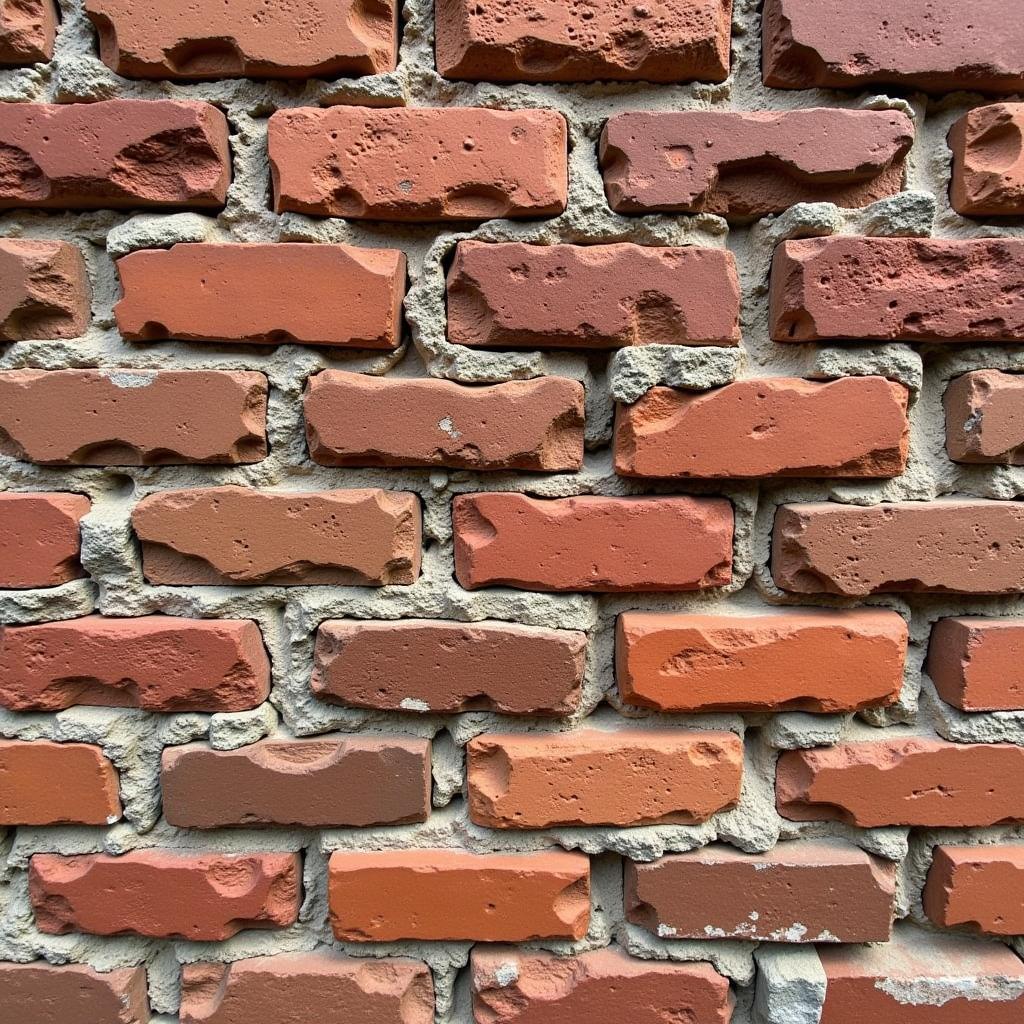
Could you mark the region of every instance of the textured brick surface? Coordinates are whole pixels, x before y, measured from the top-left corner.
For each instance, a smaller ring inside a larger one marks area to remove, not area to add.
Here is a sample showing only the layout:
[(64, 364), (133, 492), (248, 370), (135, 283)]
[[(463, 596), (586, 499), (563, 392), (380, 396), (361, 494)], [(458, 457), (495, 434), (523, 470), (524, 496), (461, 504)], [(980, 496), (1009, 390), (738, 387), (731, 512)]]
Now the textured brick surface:
[(0, 66), (23, 66), (51, 60), (58, 21), (57, 3), (53, 0), (9, 0), (0, 11)]
[(60, 493), (0, 493), (0, 588), (25, 589), (57, 586), (85, 575), (79, 560), (80, 546), (80, 520), (90, 511), (91, 503), (85, 495)]
[(971, 931), (1000, 935), (1018, 935), (1024, 932), (1024, 846), (951, 847), (939, 846), (935, 850), (923, 895), (923, 906), (927, 915), (935, 924), (946, 928), (964, 926)]
[(953, 461), (965, 463), (1000, 463), (1014, 465), (1024, 465), (1024, 377), (995, 370), (980, 370), (965, 374), (950, 382), (943, 396), (946, 421), (946, 450)]
[(987, 619), (980, 617), (957, 617), (943, 619), (934, 625), (930, 638), (926, 669), (943, 700), (966, 711), (1024, 710), (1024, 619)]
[(1021, 147), (1024, 142), (1024, 104), (1001, 103), (973, 109), (958, 120), (949, 132), (949, 144), (954, 156), (949, 199), (955, 209), (966, 216), (985, 217), (1024, 214), (1024, 154)]
[(90, 295), (88, 277), (81, 250), (76, 246), (66, 242), (37, 239), (7, 239), (0, 240), (0, 342), (35, 339), (75, 338), (84, 334), (90, 319)]
[(3, 988), (3, 1005), (0, 1009), (0, 1019), (6, 1024), (98, 1024), (148, 1024), (150, 1019), (145, 967), (123, 968), (101, 973), (79, 963), (56, 967), (42, 962), (27, 963), (0, 963), (0, 982)]

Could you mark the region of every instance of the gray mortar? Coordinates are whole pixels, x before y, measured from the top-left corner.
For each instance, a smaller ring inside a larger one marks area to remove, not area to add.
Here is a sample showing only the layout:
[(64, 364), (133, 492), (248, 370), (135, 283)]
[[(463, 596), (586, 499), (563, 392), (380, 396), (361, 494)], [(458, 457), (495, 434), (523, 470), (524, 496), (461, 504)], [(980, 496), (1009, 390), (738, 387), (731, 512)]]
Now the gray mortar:
[(816, 951), (813, 947), (782, 948), (764, 944), (754, 953), (758, 972), (754, 1010), (754, 1024), (819, 1024), (827, 987), (827, 980)]

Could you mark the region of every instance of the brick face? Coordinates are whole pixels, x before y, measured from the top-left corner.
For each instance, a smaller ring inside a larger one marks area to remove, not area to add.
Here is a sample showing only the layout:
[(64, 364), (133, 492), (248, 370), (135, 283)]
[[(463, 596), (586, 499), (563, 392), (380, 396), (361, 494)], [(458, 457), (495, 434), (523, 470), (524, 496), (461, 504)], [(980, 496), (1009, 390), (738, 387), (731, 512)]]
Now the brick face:
[(2, 239), (0, 243), (0, 341), (5, 342), (39, 339), (76, 338), (85, 333), (90, 320), (90, 294), (88, 276), (81, 250), (71, 243), (36, 239)]
[(90, 510), (91, 502), (85, 495), (61, 493), (19, 493), (9, 492), (0, 494), (0, 587), (7, 589), (27, 589), (57, 586), (86, 575), (80, 563), (80, 521)]

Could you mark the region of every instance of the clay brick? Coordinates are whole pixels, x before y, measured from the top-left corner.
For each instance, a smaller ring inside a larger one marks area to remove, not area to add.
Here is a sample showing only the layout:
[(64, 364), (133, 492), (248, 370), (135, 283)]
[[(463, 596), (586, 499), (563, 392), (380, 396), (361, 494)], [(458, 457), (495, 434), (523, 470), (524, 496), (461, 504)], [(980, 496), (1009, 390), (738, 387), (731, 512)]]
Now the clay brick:
[(224, 206), (231, 173), (226, 115), (209, 103), (183, 100), (125, 100), (56, 104), (0, 103), (0, 146), (5, 172), (0, 183), (0, 208), (117, 209), (182, 207), (217, 208)]
[(181, 1024), (275, 1024), (287, 1021), (361, 1021), (385, 1024), (434, 1024), (434, 996), (431, 972), (423, 962), (390, 956), (384, 959), (355, 959), (324, 950), (311, 953), (284, 954), (225, 963), (185, 964), (182, 973)]
[(563, 1024), (567, 1021), (629, 1021), (633, 1024), (666, 1024), (667, 1020), (696, 1024), (730, 1024), (733, 1003), (729, 982), (708, 963), (675, 963), (631, 958), (620, 947), (607, 947), (566, 958), (547, 952), (525, 952), (511, 947), (475, 947), (471, 956), (471, 972), (476, 1024)]
[(245, 929), (284, 928), (296, 922), (301, 894), (301, 863), (299, 854), (277, 853), (234, 855), (208, 854), (182, 854), (157, 850), (144, 850), (113, 857), (105, 854), (71, 856), (36, 854), (30, 861), (29, 892), (39, 930), (50, 935), (77, 932), (99, 935), (135, 935), (196, 941), (222, 941)]
[(297, 742), (268, 740), (230, 751), (215, 751), (203, 742), (164, 749), (161, 780), (165, 820), (181, 828), (209, 829), (233, 826), (279, 825), (310, 828), (378, 825), (426, 821), (431, 805), (430, 740), (398, 737), (383, 738), (354, 736), (341, 739), (326, 737)]
[(625, 476), (673, 478), (754, 478), (770, 476), (835, 477), (894, 477), (905, 471), (909, 446), (908, 393), (904, 386), (879, 377), (849, 377), (826, 383), (787, 378), (745, 380), (706, 392), (690, 393), (657, 386), (633, 405), (619, 405), (615, 431), (615, 472)]
[(333, 933), (339, 940), (352, 942), (412, 940), (467, 940), (493, 942), (514, 942), (545, 938), (581, 938), (587, 933), (590, 911), (588, 858), (582, 854), (559, 851), (525, 854), (474, 854), (460, 850), (414, 850), (379, 852), (333, 852), (329, 862), (329, 901)]
[(969, 372), (951, 381), (943, 395), (946, 421), (946, 448), (950, 458), (956, 462), (966, 463), (1024, 465), (1024, 377), (990, 369)]
[(616, 639), (616, 674), (619, 691), (627, 704), (668, 712), (800, 710), (805, 712), (840, 713), (895, 703), (902, 687), (909, 631), (903, 617), (894, 612), (874, 609), (834, 610), (802, 609), (756, 615), (688, 615), (630, 612), (619, 615)]
[(949, 134), (948, 141), (953, 154), (953, 166), (950, 190), (950, 200), (953, 208), (965, 216), (986, 217), (1024, 214), (1024, 104), (1001, 103), (973, 109), (955, 123)]
[(125, 296), (114, 306), (119, 332), (130, 341), (178, 340), (196, 342), (263, 344), (300, 344), (363, 349), (395, 349), (401, 342), (401, 313), (406, 273), (405, 254), (394, 249), (368, 249), (326, 244), (177, 244), (166, 250), (140, 250), (121, 258), (117, 265)]
[(0, 963), (0, 988), (3, 992), (0, 1020), (3, 1024), (130, 1024), (146, 1024), (150, 1021), (145, 967), (127, 968), (101, 973), (79, 964), (56, 966), (38, 962), (25, 964)]
[(395, 69), (397, 57), (397, 5), (395, 0), (339, 0), (305, 0), (299, 9), (286, 4), (267, 4), (257, 0), (235, 0), (230, 4), (146, 4), (133, 0), (86, 0), (86, 12), (97, 31), (101, 59), (118, 74), (130, 78), (191, 80), (233, 78), (300, 78), (374, 74)]
[(718, 844), (644, 864), (625, 863), (626, 919), (662, 936), (702, 939), (737, 939), (785, 943), (887, 941), (891, 931), (896, 884), (896, 864), (874, 857), (853, 846), (830, 841), (783, 842), (766, 853), (752, 855)]
[(0, 12), (0, 66), (24, 66), (52, 60), (58, 19), (56, 0), (14, 0), (4, 3)]
[(923, 895), (923, 906), (926, 914), (936, 925), (946, 928), (964, 926), (971, 931), (997, 935), (1012, 936), (1024, 934), (1024, 846), (998, 846), (966, 847), (938, 846), (935, 850)]
[(20, 460), (55, 466), (82, 465), (105, 466), (254, 463), (267, 456), (266, 425), (268, 382), (262, 373), (238, 371), (160, 371), (127, 369), (123, 370), (19, 370), (0, 372), (0, 451)]
[(436, 60), (439, 73), (453, 79), (495, 82), (570, 82), (608, 80), (660, 82), (724, 81), (729, 75), (732, 0), (660, 0), (652, 5), (638, 5), (629, 0), (607, 0), (595, 6), (567, 4), (560, 0), (516, 0), (502, 4), (482, 4), (467, 0), (438, 0), (436, 7)]
[(467, 746), (469, 811), (473, 823), (494, 829), (535, 829), (559, 826), (670, 824), (700, 824), (739, 800), (743, 768), (743, 741), (734, 734), (721, 732), (633, 731), (610, 732), (584, 730), (563, 734), (482, 735), (475, 738)]
[(91, 309), (88, 276), (81, 250), (73, 243), (51, 240), (6, 238), (0, 240), (0, 343), (37, 339), (45, 340), (78, 338), (88, 330)]
[(476, 710), (510, 714), (566, 716), (578, 707), (584, 673), (587, 639), (583, 633), (485, 621), (470, 623), (409, 619), (393, 622), (347, 620), (322, 622), (317, 634), (312, 690), (319, 699), (350, 706), (382, 710), (449, 713)]
[(362, 586), (411, 585), (419, 575), (421, 552), (421, 512), (414, 494), (371, 489), (338, 490), (316, 493), (256, 491), (242, 487), (223, 487), (154, 493), (137, 504), (131, 521), (142, 544), (144, 573), (151, 583), (181, 586), (229, 584), (244, 585), (311, 585)]
[(107, 825), (121, 817), (117, 772), (98, 747), (77, 743), (28, 742), (0, 740), (0, 826), (19, 825), (59, 825), (64, 824)]
[(489, 386), (470, 386), (429, 378), (384, 378), (329, 369), (309, 378), (304, 404), (310, 456), (318, 464), (332, 466), (437, 466), (483, 470), (576, 471), (582, 467), (584, 447), (584, 388), (578, 381), (550, 376)]
[(1024, 90), (1024, 26), (1014, 19), (1007, 20), (1005, 8), (998, 2), (972, 4), (968, 12), (958, 0), (902, 0), (897, 6), (886, 0), (860, 0), (855, 4), (834, 0), (823, 7), (821, 0), (766, 0), (763, 13), (763, 78), (766, 85), (777, 88), (852, 87), (887, 84), (918, 88), (930, 92), (948, 92), (963, 89), (982, 92), (1011, 93)]
[(405, 222), (477, 220), (549, 216), (563, 212), (567, 202), (567, 126), (561, 113), (541, 109), (511, 111), (460, 107), (434, 109), (334, 107), (281, 109), (270, 117), (268, 143), (277, 212)]
[(589, 245), (459, 242), (447, 282), (449, 342), (483, 348), (575, 348), (602, 349), (649, 344), (717, 345), (736, 346), (740, 341), (740, 288), (733, 254), (723, 249), (649, 247), (626, 243)]
[(609, 205), (619, 213), (678, 212), (717, 214), (735, 222), (748, 222), (801, 202), (828, 201), (843, 207), (862, 207), (902, 190), (905, 158), (914, 140), (914, 125), (903, 112), (814, 108), (786, 111), (685, 111), (627, 112), (609, 118), (600, 141), (600, 160)]
[(969, 342), (974, 343), (1024, 342), (1024, 239), (957, 240), (847, 236), (786, 241), (776, 249), (771, 274), (770, 316), (772, 336), (778, 342), (845, 341)]
[(931, 827), (983, 827), (1006, 822), (1024, 821), (1024, 749), (1010, 744), (955, 744), (937, 740), (912, 737), (848, 743), (836, 747), (783, 752), (777, 770), (777, 802), (780, 814), (793, 820), (837, 820), (865, 828), (899, 825)]
[(540, 591), (628, 592), (697, 590), (729, 584), (732, 573), (733, 512), (729, 500), (682, 497), (620, 498), (589, 496), (544, 501), (516, 493), (481, 493), (457, 497), (453, 503), (456, 579), (469, 590), (495, 584)]
[(8, 493), (0, 493), (0, 589), (29, 589), (57, 586), (86, 575), (80, 564), (80, 520), (91, 510), (90, 500), (83, 495), (59, 493)]
[(77, 705), (139, 707), (148, 711), (232, 712), (254, 708), (267, 699), (270, 687), (270, 667), (258, 625), (246, 620), (196, 620), (159, 615), (117, 619), (93, 616), (68, 621), (8, 627), (0, 635), (0, 706), (16, 711), (58, 711)]
[(933, 626), (928, 650), (927, 671), (942, 700), (967, 712), (1024, 710), (1024, 619), (988, 619), (976, 617), (945, 618)]

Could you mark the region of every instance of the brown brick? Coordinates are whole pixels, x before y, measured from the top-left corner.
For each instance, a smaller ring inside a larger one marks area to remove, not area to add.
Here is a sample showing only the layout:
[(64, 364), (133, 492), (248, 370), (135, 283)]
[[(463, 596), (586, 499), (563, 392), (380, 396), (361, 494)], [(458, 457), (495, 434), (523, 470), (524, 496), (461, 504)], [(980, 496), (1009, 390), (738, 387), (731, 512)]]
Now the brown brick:
[(407, 266), (404, 253), (391, 249), (368, 249), (339, 245), (293, 243), (277, 244), (177, 244), (166, 250), (143, 250), (124, 256), (117, 264), (125, 295), (114, 308), (119, 330), (126, 339), (134, 341), (175, 340), (199, 342), (262, 344), (300, 344), (363, 349), (395, 349), (401, 342), (401, 312)]
[(1024, 933), (1024, 846), (936, 846), (923, 895), (923, 906), (926, 914), (938, 927), (949, 928), (964, 926), (970, 931), (1003, 936), (1016, 936)]
[(210, 104), (200, 101), (123, 99), (84, 103), (52, 104), (0, 103), (0, 150), (7, 154), (4, 163), (9, 170), (0, 182), (0, 209), (23, 208), (73, 209), (163, 207), (219, 208), (224, 205), (231, 172), (227, 120), (222, 112)]
[(627, 243), (585, 246), (463, 241), (458, 244), (447, 284), (449, 341), (480, 348), (582, 348), (603, 349), (646, 344), (737, 345), (739, 341), (740, 288), (733, 254), (723, 249), (648, 247)]
[(967, 463), (1024, 465), (1024, 377), (990, 369), (970, 372), (951, 381), (944, 394), (946, 425), (946, 448), (950, 458), (956, 462)]
[(555, 111), (534, 109), (511, 111), (461, 107), (440, 108), (369, 108), (343, 105), (324, 108), (281, 109), (270, 117), (268, 144), (274, 184), (275, 209), (313, 215), (405, 221), (448, 221), (547, 216), (563, 212), (567, 202), (567, 128), (563, 116)]
[(933, 626), (928, 650), (927, 671), (942, 699), (953, 706), (969, 712), (1024, 710), (1024, 619), (988, 619), (977, 617), (944, 618)]
[(91, 503), (84, 495), (60, 493), (8, 493), (0, 493), (0, 589), (29, 589), (57, 586), (86, 575), (80, 564), (80, 520), (90, 511)]
[(608, 201), (620, 213), (674, 212), (713, 213), (737, 222), (751, 221), (801, 202), (827, 201), (845, 207), (862, 207), (902, 190), (905, 158), (914, 140), (914, 125), (904, 113), (892, 110), (857, 110), (815, 108), (784, 111), (682, 111), (630, 112), (611, 116), (601, 136), (600, 159)]
[(0, 342), (78, 338), (88, 330), (91, 309), (88, 276), (81, 250), (70, 242), (36, 239), (0, 238)]
[(370, 489), (339, 490), (316, 493), (257, 491), (237, 486), (154, 493), (137, 504), (131, 521), (142, 544), (145, 577), (152, 583), (172, 585), (300, 585), (373, 586), (413, 584), (419, 573), (421, 553), (421, 512), (414, 494)]
[(0, 1024), (147, 1024), (150, 1020), (147, 993), (146, 971), (144, 967), (127, 968), (100, 973), (85, 965), (73, 964), (55, 967), (40, 961), (26, 964), (0, 963), (0, 988), (4, 992), (0, 1007)]
[(986, 217), (1024, 214), (1024, 103), (1000, 103), (971, 110), (955, 123), (949, 134), (949, 144), (953, 154), (953, 167), (950, 191), (951, 205), (964, 216)]
[(587, 640), (583, 633), (485, 621), (470, 623), (413, 619), (380, 622), (347, 620), (322, 622), (317, 637), (312, 689), (318, 698), (344, 705), (384, 710), (452, 713), (475, 710), (512, 714), (565, 716), (577, 709), (583, 681)]
[(53, 54), (58, 17), (56, 0), (18, 0), (5, 3), (0, 11), (0, 66), (26, 66), (51, 60)]
[(578, 381), (550, 376), (489, 386), (468, 386), (438, 379), (381, 377), (329, 369), (309, 378), (304, 404), (309, 451), (315, 463), (332, 466), (438, 466), (484, 470), (576, 471), (582, 467), (584, 444), (584, 388)]

